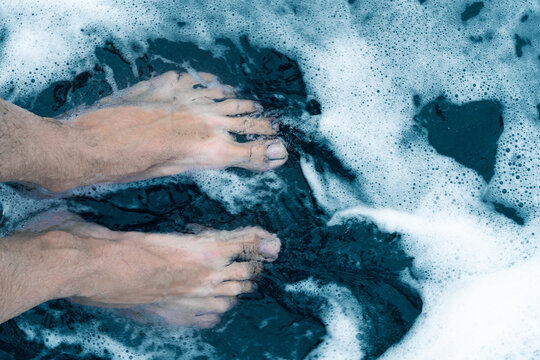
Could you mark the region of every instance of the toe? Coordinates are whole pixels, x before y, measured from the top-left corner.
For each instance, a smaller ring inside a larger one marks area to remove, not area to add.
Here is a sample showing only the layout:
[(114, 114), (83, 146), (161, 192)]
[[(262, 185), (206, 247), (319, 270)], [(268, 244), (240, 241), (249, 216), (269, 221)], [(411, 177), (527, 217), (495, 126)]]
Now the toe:
[(242, 116), (240, 117), (223, 117), (222, 119), (223, 125), (226, 129), (228, 131), (239, 134), (250, 134), (271, 135), (275, 135), (276, 132), (272, 125), (273, 118), (258, 118), (247, 116)]
[(266, 238), (260, 242), (259, 247), (259, 254), (267, 261), (272, 261), (276, 260), (280, 251), (281, 247), (281, 243), (278, 238), (274, 236), (275, 237)]
[(262, 264), (257, 261), (251, 261), (249, 262), (235, 262), (229, 265), (221, 272), (220, 272), (218, 277), (220, 282), (234, 280), (247, 280), (252, 279), (256, 276), (260, 274), (262, 270)]
[(213, 292), (213, 296), (224, 296), (231, 297), (239, 295), (244, 293), (248, 293), (253, 291), (255, 287), (253, 282), (249, 281), (226, 281), (216, 286)]
[(218, 114), (225, 115), (239, 115), (252, 113), (258, 110), (261, 110), (261, 106), (255, 102), (250, 100), (229, 99), (224, 101), (217, 103), (213, 105), (213, 111)]
[(241, 160), (237, 163), (234, 166), (256, 171), (265, 171), (274, 169), (282, 165), (287, 161), (288, 153), (284, 144), (279, 140), (259, 140), (255, 141), (242, 143), (237, 143), (234, 145), (237, 156)]
[[(275, 236), (266, 231), (256, 228), (249, 228), (232, 232), (233, 236), (226, 240), (228, 246), (222, 245), (223, 249), (226, 249), (226, 256), (232, 259), (273, 261), (277, 258), (281, 244), (279, 239)], [(244, 264), (244, 269), (241, 269), (241, 265), (229, 266), (228, 270), (232, 272), (237, 270), (236, 276), (249, 279), (249, 272), (253, 275), (261, 270), (254, 264)], [(230, 279), (222, 278), (221, 280), (234, 280)], [(245, 265), (254, 267), (249, 268)], [(245, 273), (240, 272), (245, 271)]]
[(196, 89), (197, 98), (198, 97), (206, 98), (214, 100), (228, 99), (234, 97), (234, 93), (233, 90), (227, 87), (218, 86), (218, 87)]

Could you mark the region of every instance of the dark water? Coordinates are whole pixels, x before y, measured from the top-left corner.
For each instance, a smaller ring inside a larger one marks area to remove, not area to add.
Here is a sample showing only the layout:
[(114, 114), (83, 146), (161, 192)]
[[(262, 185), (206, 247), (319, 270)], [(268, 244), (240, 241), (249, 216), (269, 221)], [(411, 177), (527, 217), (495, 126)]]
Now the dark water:
[[(313, 157), (318, 172), (330, 172), (349, 181), (358, 180), (333, 154), (328, 144), (314, 133), (303, 132), (293, 124), (281, 127), (280, 131), (289, 148), (290, 160), (275, 173), (287, 183), (287, 187), (278, 193), (272, 192), (264, 182), (255, 190), (265, 194), (261, 205), (246, 206), (240, 214), (229, 213), (224, 205), (212, 199), (190, 180), (135, 184), (98, 198), (91, 196), (78, 196), (65, 200), (69, 209), (92, 221), (114, 230), (153, 232), (183, 232), (188, 224), (195, 223), (219, 229), (230, 229), (255, 224), (278, 234), (284, 244), (279, 259), (267, 267), (257, 292), (243, 297), (238, 306), (226, 314), (216, 329), (199, 331), (200, 343), (210, 344), (216, 350), (213, 357), (228, 359), (253, 359), (268, 358), (301, 359), (321, 343), (327, 334), (320, 313), (325, 304), (321, 298), (292, 296), (284, 288), (286, 284), (312, 278), (321, 284), (336, 284), (347, 287), (361, 304), (366, 327), (362, 337), (367, 339), (367, 358), (375, 358), (403, 337), (423, 309), (419, 293), (400, 279), (404, 271), (414, 278), (424, 276), (414, 272), (411, 259), (403, 251), (399, 234), (382, 232), (373, 224), (352, 220), (342, 225), (328, 227), (329, 216), (317, 204), (300, 168), (299, 158), (307, 154)], [(147, 54), (136, 60), (138, 76), (134, 76), (131, 63), (122, 57), (112, 44), (96, 50), (98, 60), (93, 71), (73, 75), (73, 81), (56, 82), (36, 97), (22, 100), (20, 105), (43, 116), (55, 116), (82, 104), (90, 104), (113, 91), (106, 79), (105, 66), (112, 68), (119, 89), (170, 70), (184, 71), (180, 64), (188, 62), (195, 70), (216, 73), (223, 82), (240, 88), (241, 97), (258, 100), (270, 113), (299, 119), (302, 113), (309, 113), (308, 121), (316, 122), (321, 110), (317, 100), (308, 98), (302, 76), (295, 61), (271, 49), (252, 48), (246, 38), (240, 50), (227, 40), (220, 41), (227, 50), (219, 59), (189, 43), (175, 43), (164, 40), (151, 41)], [(194, 341), (188, 336), (173, 339), (168, 330), (134, 324), (110, 312), (83, 307), (61, 300), (40, 306), (0, 326), (0, 358), (88, 359), (113, 358), (115, 353), (104, 344), (99, 351), (90, 351), (78, 341), (66, 341), (57, 346), (50, 346), (41, 332), (31, 339), (19, 328), (20, 324), (36, 326), (68, 337), (81, 329), (90, 327), (140, 354), (150, 354), (156, 359), (187, 356), (186, 348)], [(503, 128), (501, 104), (492, 99), (458, 106), (453, 104), (441, 94), (435, 101), (426, 104), (416, 96), (418, 131), (410, 136), (427, 136), (435, 150), (478, 172), (487, 182), (493, 176), (496, 144)], [(494, 204), (497, 209), (518, 222), (522, 221), (513, 209)], [(239, 170), (229, 170), (247, 178), (251, 173)], [(155, 55), (162, 55), (174, 62), (163, 62)]]

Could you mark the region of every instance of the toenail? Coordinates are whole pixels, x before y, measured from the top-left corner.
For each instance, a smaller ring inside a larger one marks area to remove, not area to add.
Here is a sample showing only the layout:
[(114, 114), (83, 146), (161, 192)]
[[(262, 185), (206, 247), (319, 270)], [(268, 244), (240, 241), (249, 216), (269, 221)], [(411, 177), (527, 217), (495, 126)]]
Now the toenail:
[(254, 107), (257, 113), (258, 112), (262, 112), (264, 108), (263, 107), (262, 105), (256, 102), (254, 103)]
[(280, 241), (276, 238), (269, 238), (261, 241), (259, 247), (259, 254), (268, 259), (276, 259), (280, 249)]
[(287, 151), (285, 147), (281, 141), (279, 141), (273, 143), (267, 147), (267, 156), (269, 160), (278, 160), (286, 158), (287, 154)]

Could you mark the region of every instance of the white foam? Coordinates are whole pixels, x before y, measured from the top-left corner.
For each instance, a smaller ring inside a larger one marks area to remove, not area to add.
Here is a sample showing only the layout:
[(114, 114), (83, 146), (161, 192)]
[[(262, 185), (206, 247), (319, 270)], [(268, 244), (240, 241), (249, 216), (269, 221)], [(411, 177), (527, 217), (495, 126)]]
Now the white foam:
[(231, 172), (213, 171), (195, 172), (191, 173), (189, 177), (198, 185), (202, 192), (206, 193), (209, 197), (222, 203), (230, 213), (237, 214), (246, 209), (251, 209), (255, 206), (263, 204), (286, 189), (287, 184), (273, 172), (268, 172), (256, 174), (248, 178)]
[[(212, 14), (225, 29), (212, 27), (201, 10), (196, 16), (214, 33), (235, 37), (234, 31), (246, 31), (260, 44), (274, 46), (299, 60), (309, 89), (322, 104), (321, 131), (331, 141), (337, 153), (362, 179), (361, 187), (369, 201), (363, 212), (384, 229), (403, 231), (406, 249), (415, 259), (415, 270), (422, 274), (419, 282), (425, 309), (422, 317), (433, 318), (441, 337), (466, 331), (470, 326), (470, 314), (480, 303), (497, 304), (498, 299), (492, 299), (499, 276), (501, 282), (516, 284), (525, 300), (515, 302), (507, 315), (519, 324), (519, 314), (535, 311), (534, 319), (540, 311), (529, 306), (536, 298), (536, 291), (525, 285), (527, 281), (511, 270), (513, 265), (535, 256), (538, 234), (538, 128), (536, 124), (539, 82), (538, 67), (533, 52), (528, 52), (520, 62), (514, 56), (513, 33), (519, 30), (521, 14), (539, 7), (536, 2), (513, 2), (509, 4), (487, 4), (481, 15), (465, 24), (460, 21), (460, 14), (468, 3), (462, 1), (441, 5), (428, 2), (425, 6), (412, 2), (358, 2), (352, 14), (345, 5), (319, 1), (289, 5), (282, 2), (270, 10), (257, 1), (241, 24), (233, 24), (232, 13), (238, 16), (238, 6), (230, 5), (228, 11)], [(402, 143), (402, 136), (410, 130), (414, 113), (411, 96), (419, 94), (427, 101), (443, 93), (456, 103), (484, 99), (498, 99), (504, 106), (505, 131), (499, 143), (496, 174), (488, 188), (478, 174), (435, 152), (424, 139), (416, 139), (407, 144)], [(482, 341), (457, 341), (463, 358), (472, 358), (488, 343), (492, 357), (503, 357), (517, 352), (532, 353), (540, 347), (540, 342), (508, 325), (506, 321), (484, 321), (494, 307), (485, 306), (475, 326), (484, 336)], [(318, 197), (331, 212), (358, 200), (347, 183), (338, 188), (335, 179), (321, 179), (312, 183)], [(518, 208), (527, 224), (520, 226), (496, 213), (481, 200), (488, 190), (494, 200), (502, 190), (506, 188), (504, 203)], [(429, 333), (435, 331), (424, 322), (419, 322), (407, 340), (393, 349), (391, 358), (401, 358), (415, 348), (420, 355), (425, 347), (419, 328)], [(505, 153), (507, 146), (515, 158), (518, 154), (527, 165), (510, 169)], [(471, 42), (468, 36), (490, 33), (494, 40), (477, 45)], [(436, 354), (453, 353), (449, 343), (437, 342), (434, 346)], [(457, 307), (458, 289), (471, 294), (470, 304), (463, 300)], [(447, 308), (452, 308), (453, 326), (446, 326), (443, 319)], [(528, 320), (525, 333), (537, 334), (539, 326)], [(500, 308), (513, 300), (501, 297)], [(309, 160), (302, 162), (304, 170), (309, 169)], [(499, 342), (503, 336), (516, 341)], [(474, 291), (476, 287), (491, 290), (482, 292)], [(264, 29), (255, 32), (253, 23)]]
[(536, 257), (509, 269), (475, 277), (471, 280), (445, 286), (442, 293), (428, 301), (415, 325), (402, 342), (389, 350), (381, 359), (497, 359), (501, 358), (514, 359), (537, 359), (540, 355), (538, 340), (540, 333), (538, 304), (540, 300), (540, 289), (537, 285), (537, 280), (540, 275), (540, 257)]
[(44, 197), (41, 199), (33, 198), (30, 196), (24, 196), (4, 184), (0, 184), (0, 195), (2, 211), (0, 214), (0, 222), (1, 226), (0, 231), (0, 236), (5, 236), (17, 228), (29, 218), (38, 213), (48, 210), (65, 210), (61, 201), (55, 198), (50, 198)]
[(362, 343), (364, 322), (362, 308), (354, 296), (349, 289), (334, 284), (324, 285), (319, 284), (311, 278), (303, 281), (287, 285), (286, 290), (293, 293), (299, 293), (304, 296), (324, 298), (325, 303), (321, 312), (320, 316), (326, 327), (327, 333), (322, 343), (305, 358), (309, 359), (337, 359), (335, 360), (358, 359), (363, 358), (366, 345)]
[(9, 94), (11, 99), (38, 91), (54, 81), (63, 80), (71, 80), (75, 74), (94, 68), (96, 58), (94, 52), (97, 46), (103, 46), (106, 41), (113, 41), (116, 47), (123, 51), (125, 57), (132, 61), (137, 57), (132, 45), (137, 45), (144, 49), (148, 38), (172, 32), (177, 26), (173, 21), (168, 21), (169, 14), (158, 11), (152, 1), (142, 3), (126, 0), (99, 0), (95, 1), (69, 0), (50, 1), (46, 0), (16, 1), (4, 1), (0, 7), (0, 15), (2, 26), (6, 28), (6, 39), (0, 51), (0, 89), (4, 97)]
[[(128, 360), (135, 359), (139, 360), (160, 358), (191, 359), (198, 357), (215, 357), (215, 351), (211, 346), (202, 342), (197, 332), (193, 329), (186, 328), (182, 329), (147, 328), (145, 337), (136, 342), (135, 346), (127, 345), (99, 330), (99, 323), (93, 322), (77, 324), (71, 333), (66, 333), (65, 329), (45, 328), (39, 324), (29, 323), (17, 318), (17, 325), (29, 339), (37, 339), (44, 342), (47, 350), (53, 350), (63, 345), (79, 345), (81, 349), (81, 356), (89, 355), (101, 357), (110, 357), (116, 360)], [(179, 354), (174, 350), (166, 346), (170, 341), (181, 347), (183, 353)], [(48, 312), (58, 318), (65, 315), (61, 312), (50, 310)], [(134, 326), (126, 321), (124, 330), (128, 332)]]

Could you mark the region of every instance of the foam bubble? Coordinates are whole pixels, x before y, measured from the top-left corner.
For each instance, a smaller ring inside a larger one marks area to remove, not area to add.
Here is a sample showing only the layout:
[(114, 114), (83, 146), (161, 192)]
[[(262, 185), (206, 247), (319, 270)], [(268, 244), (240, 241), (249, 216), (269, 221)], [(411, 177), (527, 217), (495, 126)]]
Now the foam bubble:
[(347, 288), (332, 284), (322, 286), (311, 278), (294, 284), (287, 285), (286, 290), (293, 293), (301, 293), (305, 295), (321, 298), (325, 300), (320, 316), (326, 327), (327, 334), (325, 340), (314, 350), (307, 357), (307, 359), (360, 359), (364, 357), (365, 344), (361, 342), (362, 337), (363, 321), (362, 308), (352, 293)]
[(23, 225), (26, 220), (37, 214), (47, 210), (66, 210), (64, 204), (58, 199), (45, 197), (38, 199), (39, 195), (34, 198), (30, 196), (23, 195), (12, 188), (4, 184), (0, 184), (0, 199), (2, 199), (1, 203), (0, 222), (0, 236), (5, 236), (16, 229)]
[[(191, 359), (199, 357), (215, 357), (215, 351), (211, 346), (202, 342), (196, 330), (188, 328), (145, 328), (146, 336), (140, 338), (132, 344), (125, 344), (99, 330), (100, 323), (96, 322), (80, 322), (67, 332), (61, 328), (47, 328), (38, 323), (29, 323), (17, 317), (17, 325), (28, 339), (38, 339), (44, 343), (47, 349), (56, 349), (60, 350), (67, 345), (77, 345), (80, 349), (79, 356), (104, 357), (121, 360), (140, 359), (172, 358), (179, 359)], [(170, 341), (183, 346), (181, 355), (166, 346)], [(57, 321), (64, 315), (63, 311), (48, 310), (48, 314)], [(123, 319), (123, 326), (125, 331), (129, 331), (134, 325)]]
[(535, 359), (540, 355), (538, 340), (540, 333), (538, 304), (540, 300), (540, 290), (537, 285), (537, 280), (540, 273), (540, 258), (537, 256), (509, 269), (480, 276), (473, 279), (445, 286), (443, 292), (436, 297), (428, 301), (415, 325), (402, 342), (389, 350), (381, 359), (453, 359), (471, 358), (492, 359), (502, 357), (512, 359)]
[(232, 172), (214, 171), (206, 171), (202, 172), (194, 172), (189, 176), (199, 187), (204, 192), (211, 198), (220, 202), (225, 206), (230, 213), (237, 214), (243, 210), (266, 202), (267, 200), (285, 189), (286, 183), (273, 172), (267, 172), (253, 175), (249, 177), (239, 175)]
[(32, 2), (16, 1), (4, 2), (0, 8), (0, 17), (5, 28), (0, 55), (0, 92), (3, 97), (15, 98), (39, 91), (54, 81), (70, 79), (76, 74), (93, 68), (96, 61), (94, 52), (97, 46), (102, 46), (108, 41), (113, 42), (123, 53), (128, 60), (135, 60), (137, 52), (133, 50), (135, 45), (144, 50), (147, 38), (171, 33), (178, 24), (168, 19), (169, 15), (158, 10), (152, 1), (141, 3), (127, 0), (109, 1), (100, 0), (91, 2), (62, 0), (53, 2), (46, 0), (37, 0)]

